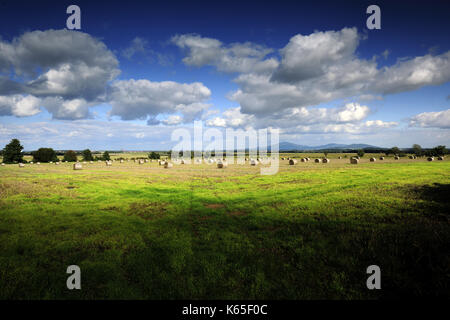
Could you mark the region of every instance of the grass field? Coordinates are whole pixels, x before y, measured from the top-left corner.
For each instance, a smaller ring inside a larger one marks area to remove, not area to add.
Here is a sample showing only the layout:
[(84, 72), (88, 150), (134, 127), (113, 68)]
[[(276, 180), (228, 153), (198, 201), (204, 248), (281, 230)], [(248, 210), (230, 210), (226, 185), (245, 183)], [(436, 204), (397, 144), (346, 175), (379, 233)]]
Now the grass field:
[[(246, 165), (231, 165), (223, 170), (211, 165), (176, 165), (170, 169), (164, 169), (154, 162), (141, 165), (129, 162), (108, 167), (102, 162), (84, 165), (83, 170), (74, 171), (71, 164), (54, 165), (50, 164), (0, 167), (0, 299), (319, 299), (369, 299), (427, 295), (448, 297), (450, 273), (449, 249), (450, 239), (450, 161), (398, 160), (389, 159), (370, 163), (367, 154), (358, 165), (350, 165), (347, 159), (334, 159), (328, 164), (302, 163), (290, 167), (287, 161), (281, 161), (279, 173), (272, 176), (259, 175), (259, 168)], [(366, 267), (375, 264), (381, 266), (382, 290), (368, 290), (366, 286)], [(66, 267), (73, 264), (81, 266), (82, 290), (66, 289)]]

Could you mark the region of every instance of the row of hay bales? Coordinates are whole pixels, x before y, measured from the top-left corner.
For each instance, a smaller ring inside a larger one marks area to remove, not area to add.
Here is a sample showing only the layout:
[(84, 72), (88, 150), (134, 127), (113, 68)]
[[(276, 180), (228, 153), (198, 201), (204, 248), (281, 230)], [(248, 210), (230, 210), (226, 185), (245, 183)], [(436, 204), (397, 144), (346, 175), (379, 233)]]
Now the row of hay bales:
[[(226, 168), (228, 165), (226, 159), (213, 159), (205, 159), (209, 164), (216, 163), (218, 168)], [(266, 162), (259, 158), (255, 159), (251, 158), (249, 159), (245, 158), (246, 163), (248, 161), (251, 166), (255, 166), (261, 163)], [(159, 160), (158, 163), (165, 168), (169, 168), (173, 167), (173, 163), (166, 160)], [(357, 164), (361, 161), (359, 156), (355, 156), (350, 158), (350, 164)], [(316, 163), (329, 163), (330, 159), (326, 158), (322, 159), (317, 157), (314, 161)], [(82, 163), (78, 162), (73, 165), (73, 170), (82, 170)], [(298, 163), (298, 159), (289, 158), (289, 165), (294, 165)], [(301, 158), (301, 162), (307, 162), (311, 161), (310, 157)], [(109, 160), (105, 162), (106, 166), (112, 166), (112, 162), (115, 160)], [(142, 164), (148, 162), (148, 160), (139, 159), (137, 163)], [(436, 157), (428, 157), (426, 161), (434, 161)], [(371, 157), (369, 162), (376, 162), (377, 158)], [(445, 158), (442, 156), (438, 156), (437, 159), (442, 161)], [(19, 167), (25, 167), (25, 163), (18, 163)], [(186, 161), (182, 159), (178, 162), (185, 165)], [(378, 159), (382, 161), (386, 158), (382, 156)], [(416, 156), (410, 156), (409, 159), (416, 159)], [(394, 159), (399, 161), (399, 157), (395, 156)], [(62, 162), (55, 162), (54, 165), (58, 165)], [(198, 164), (203, 160), (197, 159)], [(40, 162), (36, 162), (35, 165), (40, 165)], [(120, 163), (125, 162), (121, 158)], [(2, 166), (5, 166), (5, 163), (1, 163)], [(265, 160), (269, 162), (270, 158)], [(83, 164), (87, 164), (87, 162), (83, 162)], [(88, 163), (93, 163), (93, 160)], [(34, 164), (31, 161), (30, 164)], [(51, 164), (54, 162), (48, 162)], [(282, 160), (285, 158), (281, 158)]]

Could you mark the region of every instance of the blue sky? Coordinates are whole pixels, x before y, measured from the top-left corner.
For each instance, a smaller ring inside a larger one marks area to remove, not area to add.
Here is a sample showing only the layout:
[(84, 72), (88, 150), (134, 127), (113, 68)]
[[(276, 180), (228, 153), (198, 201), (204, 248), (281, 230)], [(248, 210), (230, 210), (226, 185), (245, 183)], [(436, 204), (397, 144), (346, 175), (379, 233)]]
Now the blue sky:
[[(426, 148), (440, 144), (450, 145), (450, 29), (448, 1), (310, 1), (64, 1), (0, 1), (0, 144), (4, 145), (12, 138), (19, 138), (27, 151), (46, 146), (61, 149), (115, 149), (136, 150), (167, 149), (171, 147), (170, 134), (178, 127), (191, 127), (194, 120), (202, 120), (206, 127), (242, 129), (281, 128), (280, 140), (306, 145), (333, 143), (367, 143), (384, 147), (407, 147), (417, 142)], [(81, 9), (81, 31), (66, 30), (66, 7), (76, 3)], [(375, 3), (381, 8), (381, 30), (368, 30), (366, 8)]]

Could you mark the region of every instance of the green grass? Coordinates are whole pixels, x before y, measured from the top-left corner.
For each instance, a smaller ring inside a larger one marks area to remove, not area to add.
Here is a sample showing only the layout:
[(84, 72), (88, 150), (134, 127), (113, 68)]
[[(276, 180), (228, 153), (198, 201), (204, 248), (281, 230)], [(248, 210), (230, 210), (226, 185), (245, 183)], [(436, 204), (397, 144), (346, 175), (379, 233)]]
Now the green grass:
[[(348, 164), (348, 159), (336, 160), (329, 164), (298, 163), (295, 167), (282, 162), (280, 172), (273, 176), (262, 176), (256, 167), (233, 165), (223, 170), (207, 165), (185, 165), (166, 170), (153, 163), (142, 165), (127, 163), (105, 167), (103, 163), (88, 164), (82, 171), (73, 171), (68, 163), (57, 166), (49, 164), (0, 167), (0, 299), (335, 299), (357, 299), (390, 298), (425, 295), (447, 295), (449, 291), (449, 259), (450, 227), (449, 223), (450, 161), (405, 160), (368, 163), (366, 159), (357, 166)], [(82, 290), (67, 290), (65, 269), (72, 264), (80, 265), (82, 275)], [(373, 264), (380, 265), (382, 276), (382, 290), (367, 290), (366, 285), (366, 268)]]

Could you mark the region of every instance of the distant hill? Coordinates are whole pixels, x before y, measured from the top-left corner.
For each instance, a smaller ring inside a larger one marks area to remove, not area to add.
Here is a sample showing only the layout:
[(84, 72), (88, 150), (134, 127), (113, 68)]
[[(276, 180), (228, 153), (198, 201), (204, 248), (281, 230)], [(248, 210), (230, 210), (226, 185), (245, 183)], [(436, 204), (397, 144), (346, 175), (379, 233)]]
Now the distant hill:
[(384, 149), (379, 147), (371, 145), (365, 144), (336, 144), (334, 143), (316, 146), (300, 145), (288, 142), (281, 142), (279, 145), (279, 151), (291, 151), (314, 150), (324, 150), (328, 149), (343, 150), (352, 149), (350, 150), (359, 149)]

